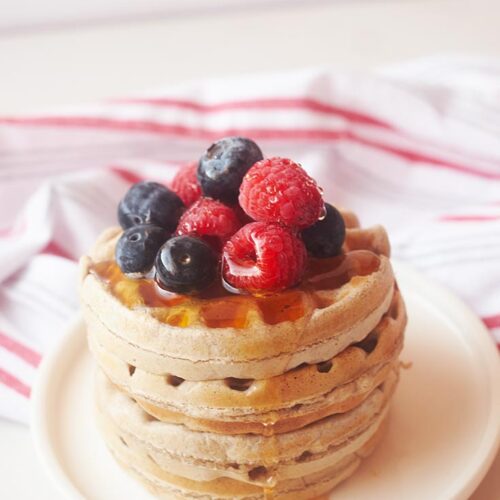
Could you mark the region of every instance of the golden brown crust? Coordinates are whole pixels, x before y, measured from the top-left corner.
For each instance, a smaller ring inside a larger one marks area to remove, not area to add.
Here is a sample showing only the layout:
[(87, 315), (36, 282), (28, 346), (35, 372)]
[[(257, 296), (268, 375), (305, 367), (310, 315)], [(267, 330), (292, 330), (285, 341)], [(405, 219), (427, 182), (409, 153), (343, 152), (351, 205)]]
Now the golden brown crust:
[(186, 475), (179, 475), (172, 471), (171, 463), (167, 467), (135, 443), (126, 442), (115, 429), (106, 425), (106, 422), (101, 421), (101, 429), (108, 445), (117, 460), (157, 495), (165, 498), (228, 499), (265, 499), (265, 490), (272, 491), (273, 498), (290, 499), (312, 498), (327, 492), (342, 480), (351, 475), (360, 463), (360, 459), (368, 456), (374, 449), (380, 440), (385, 430), (387, 419), (385, 415), (376, 424), (368, 438), (360, 440), (355, 447), (351, 447), (337, 457), (324, 461), (325, 465), (318, 470), (310, 471), (300, 475), (278, 479), (271, 489), (269, 483), (263, 482), (258, 484), (225, 476), (202, 480), (199, 476), (200, 472), (195, 468), (191, 470), (181, 469)]
[(369, 337), (377, 344), (365, 346), (374, 349), (367, 353), (359, 346), (353, 345), (336, 356), (317, 365), (306, 365), (269, 379), (254, 381), (223, 380), (194, 382), (184, 381), (173, 374), (162, 376), (151, 374), (124, 362), (103, 348), (89, 335), (90, 346), (101, 367), (110, 379), (133, 397), (146, 411), (160, 420), (184, 424), (193, 429), (225, 433), (264, 433), (269, 421), (275, 421), (275, 433), (287, 432), (328, 415), (346, 411), (360, 403), (383, 379), (401, 350), (406, 319), (404, 304), (397, 291), (389, 310)]
[(376, 254), (390, 257), (390, 245), (387, 233), (382, 226), (378, 225), (367, 229), (357, 228), (353, 228), (346, 231), (346, 246), (351, 250), (365, 249), (369, 248)]
[(295, 460), (306, 451), (312, 454), (323, 454), (331, 447), (338, 445), (367, 427), (384, 411), (396, 386), (398, 377), (397, 366), (381, 385), (376, 389), (359, 405), (348, 412), (327, 417), (295, 431), (274, 435), (228, 435), (193, 431), (182, 425), (158, 421), (142, 410), (138, 404), (110, 383), (103, 373), (98, 374), (96, 389), (97, 405), (99, 412), (111, 420), (120, 431), (139, 440), (153, 452), (159, 452), (175, 458), (181, 456), (184, 463), (205, 463), (208, 469), (225, 470), (229, 464), (239, 464), (241, 471), (261, 465), (263, 460), (270, 469), (281, 463)]
[[(219, 345), (218, 354), (224, 345), (229, 345), (237, 339), (236, 332), (231, 342), (231, 334), (224, 340), (219, 336), (220, 330), (201, 330), (187, 341), (179, 338), (188, 333), (183, 331), (175, 332), (171, 331), (169, 336), (164, 334), (163, 327), (170, 329), (174, 328), (156, 322), (153, 318), (140, 320), (137, 316), (131, 327), (126, 314), (106, 316), (105, 324), (98, 315), (84, 303), (82, 308), (89, 332), (109, 351), (115, 352), (120, 358), (130, 364), (155, 374), (164, 375), (173, 373), (187, 380), (212, 380), (230, 377), (241, 378), (263, 379), (284, 373), (303, 363), (315, 364), (334, 356), (353, 343), (360, 341), (376, 326), (390, 305), (393, 288), (392, 283), (374, 311), (365, 311), (369, 315), (352, 325), (346, 320), (342, 322), (340, 316), (337, 324), (332, 317), (335, 334), (323, 342), (318, 342), (304, 348), (270, 357), (262, 350), (260, 359), (251, 358), (235, 360), (229, 355), (225, 358), (211, 358), (214, 345)], [(195, 355), (191, 355), (193, 359), (181, 358), (171, 354), (172, 347), (166, 347), (174, 342), (176, 337), (186, 350), (185, 355), (189, 353), (189, 345), (196, 342), (199, 346), (197, 352), (203, 352), (206, 359), (196, 359)], [(292, 339), (298, 337), (296, 324), (288, 331), (284, 324), (279, 324), (274, 332), (282, 343), (288, 337)], [(242, 346), (251, 343), (251, 332), (245, 332), (246, 339), (241, 341)], [(259, 336), (265, 345), (272, 343), (271, 339), (263, 337), (261, 330)], [(154, 323), (158, 326), (157, 330), (149, 328)], [(133, 311), (127, 310), (134, 317)], [(360, 307), (363, 299), (360, 298)], [(244, 349), (240, 347), (242, 354)]]
[(152, 470), (142, 471), (136, 466), (132, 465), (133, 461), (128, 457), (111, 450), (116, 461), (129, 473), (145, 486), (155, 497), (167, 500), (184, 500), (188, 499), (197, 500), (263, 500), (271, 498), (281, 500), (306, 500), (319, 499), (319, 495), (329, 492), (337, 485), (352, 475), (360, 464), (360, 459), (355, 455), (348, 458), (340, 464), (326, 470), (321, 475), (313, 474), (300, 480), (292, 480), (280, 485), (280, 492), (270, 488), (257, 488), (251, 493), (248, 487), (243, 489), (238, 485), (225, 482), (221, 492), (217, 495), (212, 492), (208, 494), (198, 490), (207, 490), (211, 485), (202, 484), (198, 481), (184, 480), (182, 487), (175, 478), (175, 483), (170, 483), (163, 473), (151, 466)]
[(357, 380), (333, 391), (340, 394), (333, 396), (334, 401), (330, 403), (326, 396), (321, 405), (314, 405), (307, 411), (291, 409), (267, 413), (254, 420), (246, 421), (239, 417), (232, 420), (211, 419), (190, 416), (181, 412), (174, 412), (152, 405), (146, 401), (135, 397), (136, 402), (149, 414), (161, 421), (173, 423), (182, 424), (193, 430), (231, 435), (240, 434), (267, 434), (271, 421), (275, 435), (297, 430), (319, 420), (334, 414), (347, 412), (360, 405), (369, 394), (384, 381), (388, 374), (394, 369), (393, 365), (388, 363), (378, 370), (374, 375), (370, 374), (365, 378), (361, 377)]

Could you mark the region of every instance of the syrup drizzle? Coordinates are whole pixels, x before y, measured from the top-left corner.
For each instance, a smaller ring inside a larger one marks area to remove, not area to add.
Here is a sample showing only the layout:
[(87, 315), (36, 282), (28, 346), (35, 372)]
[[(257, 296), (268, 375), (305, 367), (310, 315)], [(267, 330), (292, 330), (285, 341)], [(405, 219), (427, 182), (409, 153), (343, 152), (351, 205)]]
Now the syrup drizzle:
[(221, 282), (215, 283), (201, 294), (197, 296), (178, 295), (161, 289), (152, 278), (131, 279), (122, 273), (115, 261), (106, 261), (94, 264), (90, 268), (91, 272), (107, 285), (110, 292), (127, 307), (131, 309), (149, 307), (153, 316), (160, 321), (174, 326), (185, 327), (190, 325), (198, 318), (209, 328), (224, 328), (228, 327), (243, 329), (247, 327), (253, 311), (260, 316), (265, 323), (273, 325), (286, 321), (296, 321), (305, 315), (310, 307), (323, 308), (332, 304), (336, 297), (335, 291), (352, 280), (369, 275), (379, 269), (380, 258), (375, 254), (367, 250), (354, 250), (333, 258), (325, 259), (309, 259), (307, 270), (300, 286), (272, 295), (256, 297), (231, 293)]
[(278, 482), (278, 478), (275, 471), (277, 464), (278, 457), (280, 456), (278, 442), (275, 431), (275, 425), (279, 420), (279, 416), (278, 412), (270, 412), (263, 424), (264, 428), (262, 433), (267, 439), (267, 444), (262, 451), (262, 458), (264, 463), (271, 471), (266, 480), (266, 482), (262, 489), (263, 496), (265, 500), (271, 500), (275, 497), (274, 492)]

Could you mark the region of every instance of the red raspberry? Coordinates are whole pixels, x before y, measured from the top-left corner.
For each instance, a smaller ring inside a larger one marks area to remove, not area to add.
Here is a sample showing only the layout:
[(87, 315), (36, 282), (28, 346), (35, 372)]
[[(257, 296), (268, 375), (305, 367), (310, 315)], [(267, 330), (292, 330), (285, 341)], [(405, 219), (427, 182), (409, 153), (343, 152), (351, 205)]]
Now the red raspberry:
[(191, 205), (201, 197), (201, 188), (197, 179), (197, 174), (198, 162), (194, 162), (185, 165), (180, 168), (171, 182), (171, 189), (180, 197), (184, 204), (188, 207)]
[(288, 159), (280, 158), (270, 158), (255, 163), (249, 170), (244, 177), (240, 188), (239, 203), (246, 213), (254, 219), (259, 221), (280, 223), (287, 226), (302, 229), (316, 223), (324, 212), (324, 205), (321, 192), (316, 183), (299, 165)]
[(307, 255), (303, 242), (289, 230), (282, 226), (260, 222), (253, 222), (242, 227), (224, 246), (222, 267), (225, 280), (235, 288), (253, 291), (278, 291), (292, 286), (299, 282), (305, 270)]
[(191, 235), (198, 236), (214, 244), (219, 250), (225, 242), (242, 226), (236, 214), (231, 208), (218, 201), (208, 198), (200, 198), (184, 212), (179, 221), (176, 232), (177, 235)]

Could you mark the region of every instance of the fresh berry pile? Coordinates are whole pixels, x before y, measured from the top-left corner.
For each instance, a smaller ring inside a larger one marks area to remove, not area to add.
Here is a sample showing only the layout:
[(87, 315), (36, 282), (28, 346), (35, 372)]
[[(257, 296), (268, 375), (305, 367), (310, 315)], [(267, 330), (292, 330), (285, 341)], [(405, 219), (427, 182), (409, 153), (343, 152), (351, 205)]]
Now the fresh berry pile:
[(264, 159), (260, 148), (250, 139), (239, 137), (226, 137), (211, 145), (198, 162), (189, 164), (180, 169), (169, 187), (153, 182), (141, 182), (133, 185), (119, 204), (118, 219), (124, 230), (116, 246), (116, 260), (123, 273), (131, 277), (153, 276), (160, 287), (174, 293), (196, 294), (220, 279), (231, 291), (263, 294), (282, 291), (299, 283), (306, 269), (308, 255), (317, 258), (332, 257), (341, 254), (345, 235), (344, 221), (338, 210), (322, 200), (322, 191), (300, 165), (289, 159), (274, 157)]

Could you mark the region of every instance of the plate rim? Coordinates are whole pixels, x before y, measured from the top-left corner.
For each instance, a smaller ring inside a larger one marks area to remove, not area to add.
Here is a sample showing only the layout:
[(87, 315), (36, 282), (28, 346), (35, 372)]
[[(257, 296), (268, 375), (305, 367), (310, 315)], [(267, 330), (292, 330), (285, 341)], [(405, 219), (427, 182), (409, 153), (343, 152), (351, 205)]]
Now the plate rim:
[[(491, 466), (498, 452), (500, 445), (500, 360), (497, 347), (485, 325), (465, 302), (444, 286), (405, 263), (392, 259), (396, 280), (400, 274), (406, 275), (412, 282), (417, 284), (418, 293), (424, 295), (426, 300), (434, 299), (443, 307), (446, 317), (451, 317), (445, 312), (451, 309), (469, 324), (474, 325), (474, 331), (481, 334), (467, 335), (467, 343), (472, 342), (474, 349), (484, 360), (483, 368), (486, 372), (489, 385), (489, 398), (490, 410), (486, 427), (479, 444), (461, 476), (446, 492), (449, 499), (467, 499), (479, 485)], [(52, 442), (49, 418), (49, 405), (54, 373), (60, 369), (59, 364), (63, 354), (69, 349), (73, 352), (86, 338), (81, 335), (82, 315), (79, 310), (63, 328), (64, 334), (51, 351), (42, 359), (32, 392), (31, 403), (30, 430), (36, 454), (51, 481), (66, 498), (85, 499), (66, 473), (58, 457)], [(453, 321), (457, 322), (457, 317), (453, 316)]]
[[(427, 276), (408, 264), (393, 260), (393, 265), (396, 277), (402, 272), (418, 285), (417, 289), (420, 293), (425, 290), (425, 299), (431, 302), (433, 297), (446, 309), (453, 309), (454, 313), (459, 312), (459, 316), (468, 324), (474, 325), (473, 331), (481, 334), (467, 335), (467, 344), (473, 343), (476, 350), (485, 361), (482, 367), (486, 372), (489, 386), (489, 396), (490, 410), (486, 427), (479, 444), (473, 456), (468, 462), (461, 483), (455, 480), (456, 487), (446, 490), (449, 496), (444, 498), (460, 500), (469, 498), (477, 488), (489, 470), (500, 448), (500, 358), (497, 347), (490, 333), (483, 322), (470, 306), (453, 292), (432, 278)], [(460, 318), (454, 316), (453, 323), (460, 322)], [(450, 317), (447, 313), (446, 317)]]
[(53, 349), (43, 358), (38, 371), (35, 383), (32, 389), (31, 398), (30, 431), (36, 454), (46, 473), (59, 492), (67, 498), (86, 500), (68, 476), (58, 458), (50, 438), (51, 434), (49, 418), (49, 405), (53, 374), (58, 368), (58, 363), (64, 353), (69, 349), (73, 352), (82, 340), (80, 332), (83, 318), (79, 310), (66, 324), (63, 329), (64, 333)]

